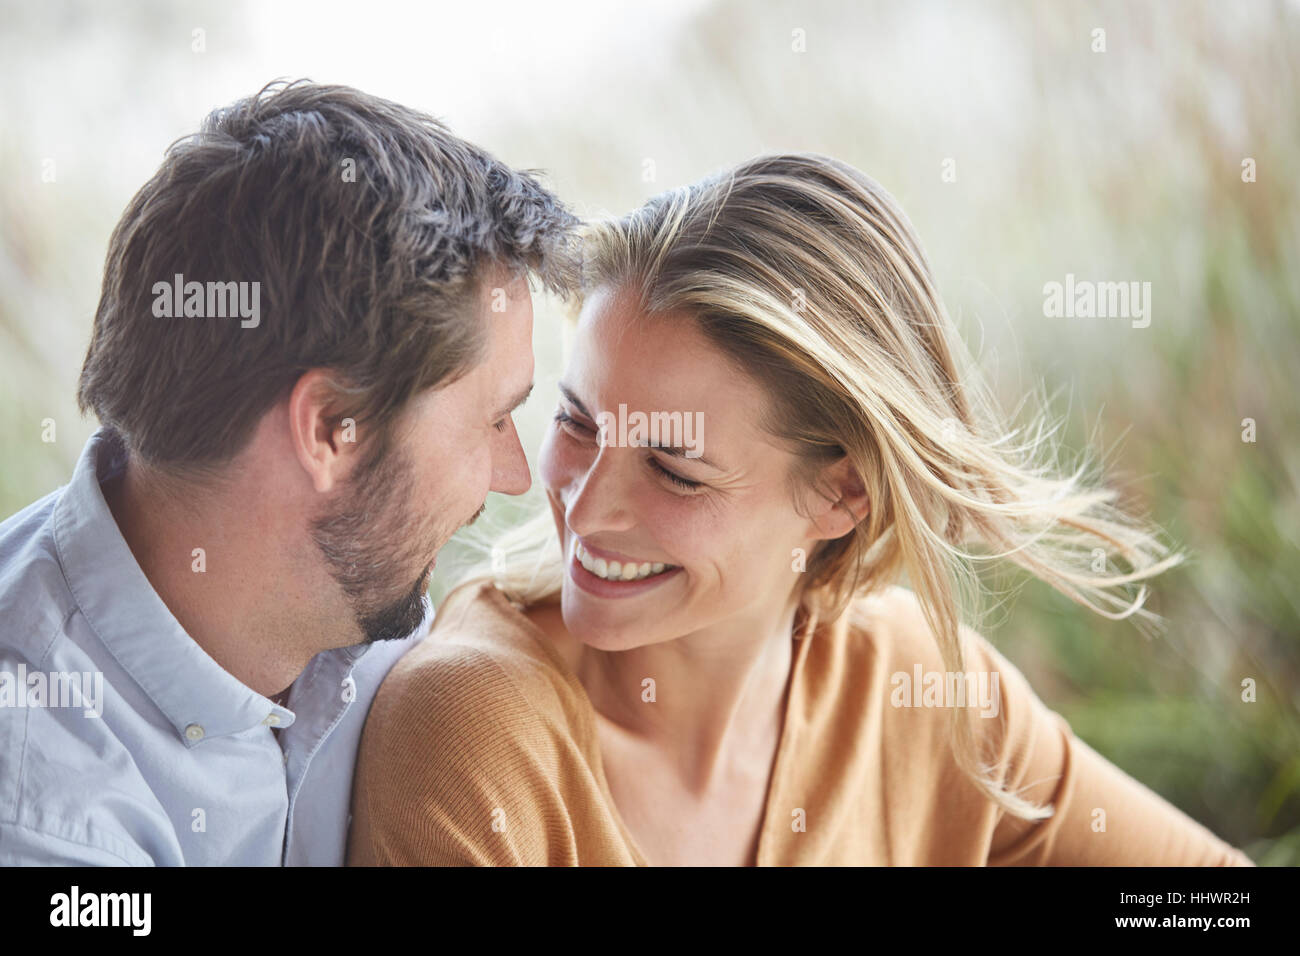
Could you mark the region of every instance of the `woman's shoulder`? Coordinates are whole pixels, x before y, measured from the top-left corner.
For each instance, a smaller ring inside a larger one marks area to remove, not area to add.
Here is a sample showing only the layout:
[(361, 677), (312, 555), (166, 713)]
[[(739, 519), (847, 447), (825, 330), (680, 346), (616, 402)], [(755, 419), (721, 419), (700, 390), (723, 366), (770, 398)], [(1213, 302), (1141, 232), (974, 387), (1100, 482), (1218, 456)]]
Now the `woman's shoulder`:
[(506, 733), (547, 727), (552, 734), (576, 733), (582, 724), (582, 699), (571, 676), (525, 613), (489, 582), (470, 582), (449, 593), (437, 610), (431, 630), (394, 664), (376, 696), (367, 723), (368, 734), (403, 735), (423, 731), (436, 732), (439, 741), (448, 742), (471, 731), (477, 737), (484, 727)]
[(1013, 703), (1017, 722), (1025, 718), (1033, 692), (1018, 669), (976, 629), (958, 622), (961, 666), (952, 666), (916, 592), (902, 586), (891, 586), (853, 600), (830, 631), (836, 638), (821, 656), (831, 662), (822, 668), (835, 674), (838, 690), (855, 696), (866, 695), (876, 702), (882, 716), (881, 727), (893, 721), (904, 721), (912, 735), (925, 730), (937, 739), (949, 735), (949, 718), (952, 706), (973, 706), (981, 716), (1006, 718), (1007, 705)]
[[(845, 634), (849, 644), (856, 647), (869, 646), (877, 658), (899, 664), (921, 664), (927, 668), (942, 666), (943, 654), (937, 637), (918, 595), (911, 589), (901, 585), (892, 585), (855, 598), (844, 612), (840, 631)], [(964, 623), (958, 623), (958, 633), (967, 666), (985, 664), (1000, 656), (991, 643), (978, 631)]]
[(366, 863), (413, 864), (524, 864), (565, 862), (568, 843), (553, 836), (573, 828), (571, 808), (592, 805), (592, 775), (572, 772), (592, 759), (592, 734), (580, 698), (527, 625), (527, 618), (491, 587), (477, 584), (450, 594), (439, 608), (434, 627), (391, 670), (371, 705), (364, 727), (357, 761), (351, 860)]
[(1054, 737), (1064, 728), (1063, 720), (1044, 705), (1021, 670), (976, 628), (958, 622), (961, 662), (958, 668), (951, 667), (916, 592), (896, 585), (853, 602), (845, 614), (846, 657), (876, 692), (886, 723), (892, 720), (905, 722), (911, 734), (926, 729), (936, 738), (950, 735), (949, 716), (953, 707), (966, 707), (988, 722), (979, 721), (993, 743), (1004, 750), (1028, 747), (1032, 736)]
[[(943, 658), (915, 594), (905, 587), (888, 587), (855, 597), (836, 618), (819, 620), (810, 636), (801, 637), (799, 676), (808, 721), (816, 725), (820, 734), (855, 742), (853, 747), (866, 753), (872, 749), (859, 739), (865, 734), (879, 735), (901, 718), (892, 697), (893, 687), (901, 680), (913, 681), (918, 668), (924, 675), (943, 668)], [(943, 734), (942, 722), (937, 714), (928, 714), (923, 722), (910, 718), (909, 738), (915, 740), (923, 725), (936, 739)]]
[(860, 661), (865, 657), (874, 663), (894, 665), (917, 662), (928, 666), (942, 660), (941, 652), (917, 595), (910, 589), (900, 585), (892, 585), (855, 597), (829, 630), (839, 638), (845, 653)]

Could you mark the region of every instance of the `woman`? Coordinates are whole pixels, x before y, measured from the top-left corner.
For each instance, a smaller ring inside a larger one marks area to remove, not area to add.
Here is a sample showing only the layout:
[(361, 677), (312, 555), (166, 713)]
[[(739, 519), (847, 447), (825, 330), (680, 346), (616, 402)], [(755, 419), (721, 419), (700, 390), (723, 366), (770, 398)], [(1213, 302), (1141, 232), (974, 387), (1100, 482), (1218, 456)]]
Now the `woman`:
[(431, 635), (393, 669), (370, 712), (358, 765), (350, 861), (357, 864), (1251, 864), (1246, 857), (1097, 755), (1039, 701), (1020, 673), (958, 615), (973, 559), (1011, 560), (1104, 616), (1155, 619), (1131, 587), (1180, 561), (1150, 531), (1111, 507), (1113, 493), (1049, 472), (1043, 431), (1023, 439), (1001, 426), (971, 374), (958, 370), (958, 343), (911, 225), (880, 186), (845, 164), (812, 154), (758, 157), (721, 176), (662, 196), (625, 218), (589, 225), (583, 242), (582, 315), (539, 467), (559, 541), (553, 570), (498, 560), (494, 579), (470, 581), (447, 597)]

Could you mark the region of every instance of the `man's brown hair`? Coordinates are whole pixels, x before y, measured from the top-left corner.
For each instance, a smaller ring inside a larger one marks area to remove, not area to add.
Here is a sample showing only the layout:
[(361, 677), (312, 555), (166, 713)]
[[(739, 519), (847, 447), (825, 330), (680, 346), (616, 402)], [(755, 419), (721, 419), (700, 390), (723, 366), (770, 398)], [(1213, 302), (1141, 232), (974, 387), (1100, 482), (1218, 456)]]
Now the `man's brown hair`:
[[(563, 292), (572, 261), (570, 240), (576, 220), (530, 173), (513, 170), (428, 116), (346, 86), (274, 82), (255, 95), (210, 113), (199, 132), (172, 144), (158, 173), (135, 195), (111, 237), (91, 343), (80, 377), (78, 405), (122, 433), (132, 454), (165, 472), (207, 471), (241, 451), (261, 416), (311, 367), (338, 373), (341, 417), (371, 422), (380, 436), (413, 395), (466, 373), (482, 353), (485, 338), (479, 298), (487, 267), (501, 266), (516, 274), (532, 269), (550, 289)], [(259, 283), (260, 318), (254, 325), (235, 317), (159, 317), (155, 284), (172, 285), (177, 274), (187, 283)]]

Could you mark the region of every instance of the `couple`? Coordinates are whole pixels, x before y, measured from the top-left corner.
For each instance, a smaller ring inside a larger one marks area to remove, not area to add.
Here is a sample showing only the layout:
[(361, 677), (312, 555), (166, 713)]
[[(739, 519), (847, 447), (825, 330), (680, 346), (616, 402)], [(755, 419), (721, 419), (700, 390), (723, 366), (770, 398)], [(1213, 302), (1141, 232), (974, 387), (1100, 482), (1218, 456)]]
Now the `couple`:
[[(300, 83), (273, 86), (210, 116), (199, 134), (177, 143), (115, 229), (78, 399), (101, 420), (69, 483), (0, 526), (0, 671), (17, 697), (0, 710), (0, 864), (977, 864), (1245, 864), (1246, 857), (1089, 749), (957, 610), (967, 548), (1002, 555), (1108, 617), (1149, 614), (1126, 590), (1176, 562), (1148, 529), (1110, 506), (1112, 494), (1042, 470), (1037, 445), (1007, 433), (965, 368), (917, 238), (891, 197), (858, 170), (819, 155), (763, 156), (615, 219), (581, 224), (530, 175), (513, 170), (422, 114), (348, 88)], [(491, 568), (468, 577), (431, 616), (425, 594), (438, 548), (480, 513), (488, 491), (523, 494), (531, 473), (510, 416), (533, 388), (531, 275), (578, 306), (572, 355), (538, 463), (550, 513), (494, 547)], [(703, 425), (701, 444), (606, 427), (622, 411)], [(255, 283), (256, 324), (225, 308), (232, 284)], [(160, 318), (151, 306), (179, 282), (184, 309)], [(100, 697), (34, 692), (102, 684)]]

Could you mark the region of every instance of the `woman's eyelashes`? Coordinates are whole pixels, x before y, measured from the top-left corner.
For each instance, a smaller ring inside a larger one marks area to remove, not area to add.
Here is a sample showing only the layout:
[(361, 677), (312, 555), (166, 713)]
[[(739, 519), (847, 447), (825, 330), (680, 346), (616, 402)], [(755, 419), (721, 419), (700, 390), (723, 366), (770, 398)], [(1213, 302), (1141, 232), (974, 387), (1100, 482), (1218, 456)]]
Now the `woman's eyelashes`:
[(575, 419), (565, 412), (561, 406), (555, 413), (554, 420), (561, 429), (572, 436), (581, 440), (590, 440), (595, 434), (594, 428)]
[(685, 490), (694, 491), (702, 487), (702, 483), (685, 478), (673, 472), (666, 468), (651, 456), (648, 460), (649, 465), (657, 472), (672, 483)]
[[(594, 440), (597, 433), (594, 427), (571, 416), (562, 407), (557, 409), (554, 419), (559, 428), (577, 440), (587, 442)], [(687, 492), (695, 492), (704, 487), (703, 483), (688, 479), (668, 469), (652, 456), (647, 456), (646, 462), (651, 471), (677, 488)]]

